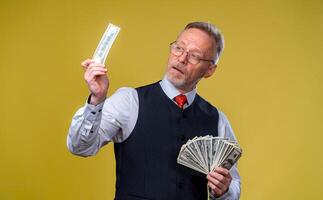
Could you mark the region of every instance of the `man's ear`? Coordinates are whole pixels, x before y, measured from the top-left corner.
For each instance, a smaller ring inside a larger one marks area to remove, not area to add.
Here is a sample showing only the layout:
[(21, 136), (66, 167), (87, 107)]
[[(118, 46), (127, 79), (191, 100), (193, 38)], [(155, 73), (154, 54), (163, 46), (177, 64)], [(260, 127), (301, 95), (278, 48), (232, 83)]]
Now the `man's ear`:
[(206, 72), (203, 77), (206, 78), (210, 77), (211, 76), (212, 76), (215, 71), (217, 67), (217, 64), (210, 64), (208, 67), (208, 68)]

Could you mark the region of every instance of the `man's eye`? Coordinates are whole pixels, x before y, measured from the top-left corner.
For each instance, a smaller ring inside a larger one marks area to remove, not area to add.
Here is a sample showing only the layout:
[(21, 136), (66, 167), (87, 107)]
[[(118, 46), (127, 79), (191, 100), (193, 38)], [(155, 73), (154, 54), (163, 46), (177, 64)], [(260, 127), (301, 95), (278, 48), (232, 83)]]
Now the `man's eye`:
[(192, 58), (197, 60), (200, 59), (200, 56), (196, 54), (191, 54), (191, 56)]
[(179, 46), (177, 46), (174, 48), (178, 51), (183, 51), (183, 48)]

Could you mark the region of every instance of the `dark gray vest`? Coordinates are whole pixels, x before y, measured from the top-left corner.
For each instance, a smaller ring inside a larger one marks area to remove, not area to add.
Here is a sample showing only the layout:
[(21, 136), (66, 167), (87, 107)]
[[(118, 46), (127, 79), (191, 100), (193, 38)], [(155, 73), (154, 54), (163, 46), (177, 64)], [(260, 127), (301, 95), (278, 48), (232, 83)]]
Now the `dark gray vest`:
[(199, 136), (209, 135), (218, 136), (218, 112), (216, 108), (203, 99), (197, 94), (192, 105), (183, 111), (171, 100), (167, 97), (158, 83), (154, 83), (137, 89), (139, 101), (139, 115), (134, 129), (129, 137), (123, 143), (114, 143), (116, 163), (116, 191), (115, 200), (200, 200), (207, 199), (207, 184), (206, 175), (200, 173), (181, 165), (177, 164), (177, 157), (181, 146), (189, 139)]

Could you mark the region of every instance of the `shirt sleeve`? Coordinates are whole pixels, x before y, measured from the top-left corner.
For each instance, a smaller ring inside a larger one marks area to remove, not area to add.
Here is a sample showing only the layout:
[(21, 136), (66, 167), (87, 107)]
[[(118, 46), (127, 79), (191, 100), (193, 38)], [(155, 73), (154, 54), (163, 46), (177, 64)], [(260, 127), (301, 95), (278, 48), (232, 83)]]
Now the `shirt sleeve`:
[(95, 106), (87, 103), (74, 114), (67, 137), (67, 144), (68, 148), (73, 154), (85, 157), (97, 154), (101, 147), (111, 141), (118, 142), (122, 142), (129, 136), (135, 125), (138, 115), (138, 96), (136, 90), (132, 88), (121, 88), (103, 102)]
[[(232, 177), (232, 181), (229, 187), (229, 189), (226, 193), (219, 197), (215, 198), (217, 200), (236, 200), (240, 199), (241, 187), (241, 179), (239, 173), (237, 169), (237, 164), (236, 164), (231, 168), (230, 172)], [(230, 139), (230, 140), (237, 141), (231, 126), (225, 114), (220, 111), (219, 112), (218, 135), (221, 137), (226, 137)]]

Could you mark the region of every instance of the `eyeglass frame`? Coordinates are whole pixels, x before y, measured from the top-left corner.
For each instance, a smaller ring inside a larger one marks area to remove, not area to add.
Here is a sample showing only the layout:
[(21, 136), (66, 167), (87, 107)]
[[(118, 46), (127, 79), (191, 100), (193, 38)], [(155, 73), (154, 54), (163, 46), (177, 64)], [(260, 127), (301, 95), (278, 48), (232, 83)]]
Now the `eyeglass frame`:
[[(187, 53), (187, 57), (188, 61), (189, 62), (194, 65), (198, 65), (197, 64), (201, 62), (199, 61), (204, 61), (211, 62), (213, 64), (215, 64), (215, 62), (216, 61), (207, 59), (196, 57), (198, 60), (198, 62), (195, 64), (191, 62), (190, 61), (191, 55), (192, 55), (190, 51), (186, 51), (186, 49), (185, 48), (178, 45), (177, 42), (178, 41), (173, 41), (175, 42), (170, 43), (170, 53), (173, 54), (173, 55), (178, 57), (183, 55), (184, 51), (185, 52)], [(178, 55), (174, 55), (176, 54), (172, 53), (173, 45), (175, 45), (180, 48), (182, 49), (182, 52)]]

